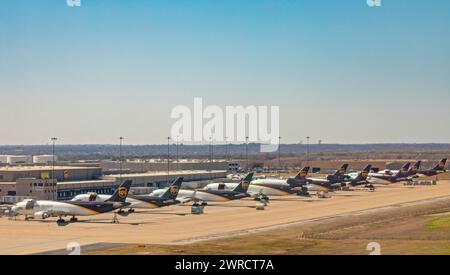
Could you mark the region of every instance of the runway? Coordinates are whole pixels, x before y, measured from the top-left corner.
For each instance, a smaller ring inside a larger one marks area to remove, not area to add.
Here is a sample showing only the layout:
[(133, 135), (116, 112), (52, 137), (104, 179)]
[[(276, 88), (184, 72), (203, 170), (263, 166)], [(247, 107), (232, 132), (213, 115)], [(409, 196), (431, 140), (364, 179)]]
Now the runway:
[(205, 215), (190, 215), (190, 205), (179, 205), (153, 210), (136, 210), (141, 213), (133, 213), (125, 217), (119, 216), (120, 224), (111, 224), (113, 213), (87, 217), (79, 217), (80, 223), (70, 223), (64, 226), (58, 226), (54, 218), (43, 221), (24, 221), (22, 216), (15, 220), (10, 220), (6, 217), (0, 218), (0, 254), (28, 254), (65, 249), (68, 243), (75, 242), (81, 245), (94, 245), (99, 243), (128, 244), (138, 243), (153, 244), (181, 244), (254, 232), (266, 229), (273, 229), (281, 225), (286, 226), (292, 224), (364, 211), (386, 207), (399, 207), (403, 204), (450, 197), (450, 181), (440, 181), (436, 186), (419, 186), (409, 187), (398, 184), (379, 187), (373, 192), (359, 190), (333, 192), (331, 198), (320, 199), (315, 196), (308, 198), (294, 196), (278, 197), (272, 197), (269, 205), (263, 212), (255, 209), (256, 202), (250, 199), (225, 203), (212, 203), (205, 208)]

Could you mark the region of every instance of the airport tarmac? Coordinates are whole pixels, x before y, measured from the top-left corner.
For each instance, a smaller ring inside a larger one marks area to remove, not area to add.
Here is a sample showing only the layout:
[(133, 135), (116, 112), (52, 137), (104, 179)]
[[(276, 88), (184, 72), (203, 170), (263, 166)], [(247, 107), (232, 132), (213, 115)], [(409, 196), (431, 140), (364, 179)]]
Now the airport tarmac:
[(88, 217), (79, 217), (80, 223), (69, 223), (63, 226), (57, 225), (54, 218), (43, 221), (39, 220), (25, 221), (20, 216), (15, 220), (10, 220), (6, 217), (0, 218), (0, 254), (29, 254), (64, 249), (68, 243), (75, 242), (81, 245), (93, 245), (101, 243), (124, 244), (134, 244), (138, 243), (153, 244), (180, 244), (236, 235), (293, 224), (331, 217), (346, 215), (361, 211), (391, 207), (399, 207), (403, 204), (419, 203), (420, 201), (444, 198), (450, 198), (450, 181), (441, 181), (435, 186), (416, 186), (412, 187), (399, 184), (378, 187), (374, 193), (366, 190), (342, 191), (331, 193), (332, 198), (320, 199), (315, 196), (308, 198), (294, 196), (272, 197), (269, 205), (265, 210), (259, 211), (255, 209), (256, 202), (250, 199), (225, 203), (212, 203), (205, 208), (205, 215), (190, 215), (190, 205), (179, 205), (153, 210), (142, 210), (125, 217), (119, 216), (120, 224), (111, 224), (113, 213), (102, 214)]

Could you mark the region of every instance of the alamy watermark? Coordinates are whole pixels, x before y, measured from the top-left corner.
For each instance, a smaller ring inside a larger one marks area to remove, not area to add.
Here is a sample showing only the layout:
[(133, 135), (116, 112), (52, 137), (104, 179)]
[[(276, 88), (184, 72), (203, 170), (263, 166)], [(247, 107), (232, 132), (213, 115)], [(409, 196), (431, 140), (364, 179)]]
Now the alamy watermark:
[(79, 243), (75, 242), (71, 242), (67, 244), (66, 249), (69, 253), (66, 255), (81, 255), (81, 247)]
[[(366, 0), (367, 5), (370, 7), (380, 7), (382, 2), (382, 0)], [(80, 7), (81, 5), (81, 0), (66, 0), (67, 5), (70, 7)]]
[(279, 136), (279, 106), (257, 106), (253, 105), (245, 106), (226, 106), (222, 108), (216, 105), (203, 106), (203, 98), (194, 98), (194, 103), (192, 108), (182, 105), (175, 106), (171, 112), (171, 118), (176, 120), (171, 127), (171, 138), (180, 142), (195, 143), (213, 142), (226, 143), (232, 142), (237, 143), (251, 142), (256, 143), (261, 143), (261, 152), (274, 152), (278, 150)]
[(367, 244), (366, 250), (370, 252), (369, 255), (381, 255), (381, 245), (377, 242), (371, 242)]
[(380, 7), (382, 3), (382, 0), (367, 0), (367, 5), (370, 7)]
[(66, 0), (67, 5), (70, 7), (80, 7), (81, 5), (81, 0)]

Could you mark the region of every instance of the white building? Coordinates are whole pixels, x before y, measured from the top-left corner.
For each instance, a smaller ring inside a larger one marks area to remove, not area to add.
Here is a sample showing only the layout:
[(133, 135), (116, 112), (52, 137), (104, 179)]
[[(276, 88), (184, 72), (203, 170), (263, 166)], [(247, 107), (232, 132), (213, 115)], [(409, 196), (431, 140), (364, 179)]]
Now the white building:
[(8, 156), (6, 155), (0, 155), (0, 163), (8, 163)]
[[(52, 163), (53, 161), (53, 155), (35, 155), (37, 156), (33, 156), (33, 163), (44, 164)], [(54, 158), (55, 162), (59, 159), (57, 157), (55, 154)]]
[(0, 161), (1, 163), (16, 164), (28, 164), (32, 163), (32, 156), (28, 155), (3, 155), (1, 156), (0, 157)]

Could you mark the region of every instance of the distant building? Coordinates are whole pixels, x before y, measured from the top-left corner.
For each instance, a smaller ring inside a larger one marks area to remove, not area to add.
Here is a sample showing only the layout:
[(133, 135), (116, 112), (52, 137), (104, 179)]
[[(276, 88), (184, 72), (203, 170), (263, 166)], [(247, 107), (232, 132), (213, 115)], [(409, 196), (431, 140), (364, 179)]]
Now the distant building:
[(50, 164), (54, 161), (56, 162), (58, 159), (59, 158), (55, 155), (56, 156), (50, 155), (37, 155), (33, 156), (33, 163), (38, 164)]
[[(147, 160), (125, 161), (121, 165), (119, 161), (101, 161), (100, 166), (103, 170), (105, 174), (116, 174), (122, 166), (122, 171), (137, 172), (167, 171), (168, 165), (167, 160), (163, 159), (151, 159)], [(216, 160), (212, 162), (208, 160), (203, 160), (193, 159), (187, 160), (185, 159), (177, 161), (173, 159), (170, 162), (170, 170), (228, 170), (228, 161), (222, 160)]]
[[(51, 166), (10, 166), (8, 167), (0, 167), (0, 182), (13, 182), (21, 178), (27, 178), (46, 179), (55, 178), (59, 182), (66, 181), (85, 180), (89, 180), (100, 179), (102, 176), (102, 169), (98, 167), (84, 167), (62, 166), (55, 166), (54, 168)], [(52, 175), (53, 171), (54, 170), (54, 178)]]
[(28, 155), (1, 155), (0, 158), (0, 163), (4, 163), (12, 165), (17, 164), (31, 164), (32, 162), (32, 156)]
[(68, 166), (54, 166), (54, 181), (53, 178), (53, 167), (50, 165), (44, 166), (10, 166), (0, 167), (0, 202), (14, 203), (26, 198), (32, 198), (50, 200), (68, 200), (79, 194), (94, 192), (100, 194), (112, 194), (115, 189), (124, 181), (128, 179), (133, 180), (133, 187), (143, 189), (165, 187), (178, 176), (183, 176), (186, 184), (195, 186), (195, 182), (199, 182), (216, 178), (224, 178), (227, 172), (226, 169), (220, 170), (186, 170), (170, 171), (169, 175), (164, 171), (160, 171), (140, 173), (134, 173), (119, 175), (110, 175), (104, 176), (100, 167)]

